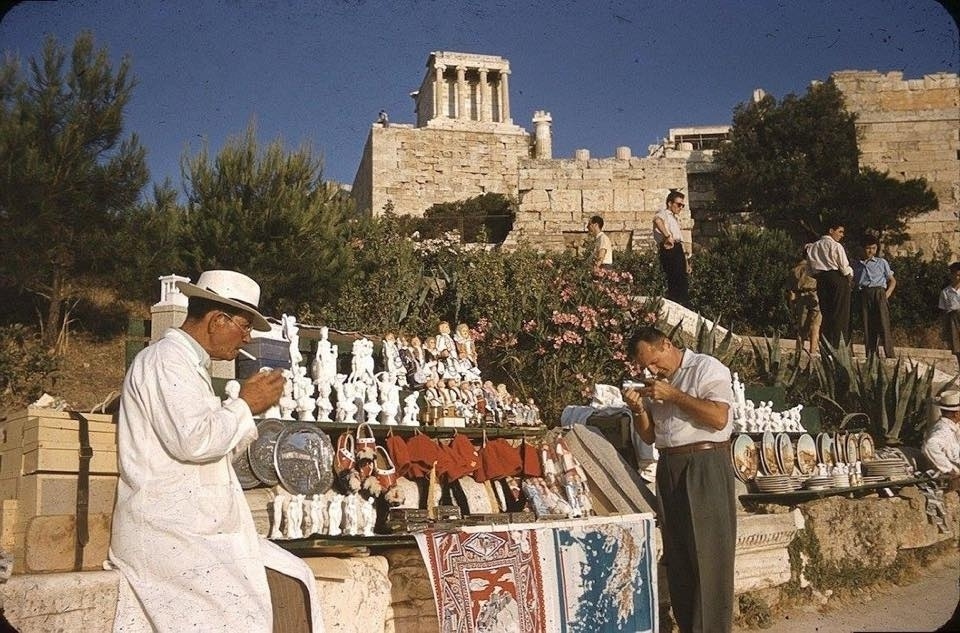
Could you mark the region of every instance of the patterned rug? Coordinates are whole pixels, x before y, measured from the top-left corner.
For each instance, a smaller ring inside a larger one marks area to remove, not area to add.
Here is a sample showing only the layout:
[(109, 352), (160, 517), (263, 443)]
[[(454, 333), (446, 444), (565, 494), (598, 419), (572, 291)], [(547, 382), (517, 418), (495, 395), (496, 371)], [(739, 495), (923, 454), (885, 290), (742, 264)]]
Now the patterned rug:
[(565, 521), (465, 528), (456, 532), (428, 531), (415, 537), (429, 571), (442, 633), (549, 633), (640, 632), (657, 630), (657, 598), (652, 514), (636, 514)]

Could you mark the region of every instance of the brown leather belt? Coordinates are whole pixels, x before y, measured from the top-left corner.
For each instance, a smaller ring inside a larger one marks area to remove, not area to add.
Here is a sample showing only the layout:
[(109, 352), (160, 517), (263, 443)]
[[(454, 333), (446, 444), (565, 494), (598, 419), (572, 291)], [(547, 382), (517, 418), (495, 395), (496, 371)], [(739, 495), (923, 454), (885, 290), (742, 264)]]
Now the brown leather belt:
[(709, 450), (721, 449), (729, 447), (731, 441), (727, 440), (722, 442), (712, 442), (706, 441), (693, 443), (677, 446), (657, 448), (658, 452), (668, 455), (672, 455), (685, 454), (702, 451)]

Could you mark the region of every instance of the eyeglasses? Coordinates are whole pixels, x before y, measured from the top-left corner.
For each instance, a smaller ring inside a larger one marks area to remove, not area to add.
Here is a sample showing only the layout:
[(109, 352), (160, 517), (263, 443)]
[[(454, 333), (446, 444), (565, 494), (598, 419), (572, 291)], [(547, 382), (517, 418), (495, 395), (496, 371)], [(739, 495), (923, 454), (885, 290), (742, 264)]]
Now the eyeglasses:
[(252, 324), (242, 325), (235, 320), (232, 316), (222, 311), (221, 314), (242, 331), (245, 336), (249, 336), (252, 332), (253, 328)]
[(671, 203), (681, 209), (685, 207), (685, 203), (677, 202), (673, 202), (675, 203)]

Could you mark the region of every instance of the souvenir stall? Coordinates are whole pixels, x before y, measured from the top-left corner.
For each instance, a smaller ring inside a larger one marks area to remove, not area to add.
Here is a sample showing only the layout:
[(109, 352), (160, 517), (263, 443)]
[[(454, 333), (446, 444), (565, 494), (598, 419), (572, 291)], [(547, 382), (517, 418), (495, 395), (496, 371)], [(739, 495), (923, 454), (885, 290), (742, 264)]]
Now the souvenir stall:
[[(424, 336), (365, 336), (305, 325), (286, 315), (265, 338), (254, 339), (237, 365), (238, 378), (265, 369), (282, 369), (288, 382), (278, 406), (258, 420), (258, 439), (234, 455), (234, 467), (248, 495), (257, 525), (271, 540), (300, 555), (382, 552), (402, 546), (419, 548), (434, 593), (438, 619), (473, 622), (477, 626), (514, 618), (522, 630), (561, 631), (560, 621), (589, 621), (601, 627), (622, 618), (613, 630), (657, 630), (656, 560), (652, 514), (598, 516), (584, 467), (574, 455), (562, 429), (547, 430), (534, 400), (523, 401), (482, 375), (468, 326), (442, 323), (435, 334)], [(235, 397), (235, 385), (225, 384), (226, 398)], [(607, 587), (620, 587), (615, 595), (606, 595)], [(610, 577), (614, 583), (595, 582)]]
[(837, 432), (809, 433), (800, 422), (802, 404), (781, 412), (774, 412), (772, 402), (755, 403), (745, 397), (745, 387), (734, 374), (734, 434), (731, 440), (731, 457), (736, 477), (747, 486), (748, 493), (740, 496), (742, 502), (797, 504), (807, 500), (834, 495), (854, 496), (879, 492), (892, 497), (894, 489), (930, 480), (916, 471), (900, 451), (888, 449), (876, 449), (874, 439), (861, 425), (867, 420), (864, 414), (849, 415)]

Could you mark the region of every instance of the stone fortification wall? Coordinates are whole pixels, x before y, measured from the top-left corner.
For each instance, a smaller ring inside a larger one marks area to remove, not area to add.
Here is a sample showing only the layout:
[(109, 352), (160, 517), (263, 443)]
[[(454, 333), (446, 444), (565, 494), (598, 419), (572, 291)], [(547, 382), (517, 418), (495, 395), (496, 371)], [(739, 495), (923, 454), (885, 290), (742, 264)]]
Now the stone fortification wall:
[(523, 128), (492, 123), (486, 125), (475, 123), (442, 129), (437, 127), (415, 128), (409, 125), (372, 126), (353, 186), (353, 196), (359, 212), (379, 216), (389, 204), (397, 214), (420, 216), (433, 204), (456, 201), (490, 192), (517, 196), (517, 174), (521, 160), (529, 158), (531, 151), (530, 135)]
[(921, 79), (904, 80), (902, 72), (842, 71), (831, 74), (831, 78), (843, 93), (847, 109), (858, 116), (857, 126), (862, 165), (889, 172), (892, 177), (903, 179), (924, 177), (937, 195), (941, 208), (913, 220), (908, 227), (912, 240), (904, 248), (908, 251), (922, 250), (931, 256), (937, 248), (950, 247), (955, 255), (960, 254), (960, 223), (957, 216), (960, 211), (960, 82), (957, 74), (939, 73), (925, 76)]
[[(524, 241), (545, 249), (582, 248), (587, 237), (586, 226), (590, 216), (599, 215), (604, 218), (604, 231), (613, 241), (616, 250), (643, 249), (652, 247), (652, 217), (662, 207), (671, 188), (687, 189), (686, 161), (681, 158), (635, 158), (621, 148), (618, 158), (589, 159), (581, 149), (579, 159), (530, 159), (520, 161), (517, 185), (519, 193), (519, 211), (508, 243)], [(688, 241), (693, 223), (686, 208), (680, 222)]]

